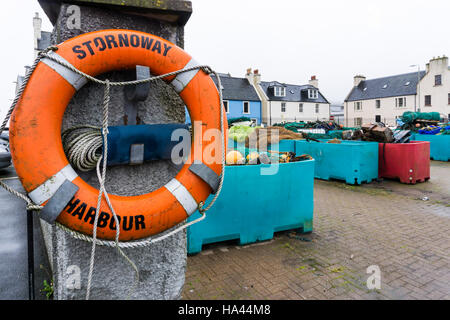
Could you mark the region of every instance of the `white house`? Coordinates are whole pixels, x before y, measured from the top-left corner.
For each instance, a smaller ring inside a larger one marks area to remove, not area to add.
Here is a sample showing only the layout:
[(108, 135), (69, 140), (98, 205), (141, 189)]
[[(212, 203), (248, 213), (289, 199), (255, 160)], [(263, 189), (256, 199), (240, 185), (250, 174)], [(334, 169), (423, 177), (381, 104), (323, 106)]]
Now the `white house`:
[(354, 77), (354, 86), (344, 102), (344, 112), (346, 121), (345, 126), (360, 126), (364, 123), (382, 122), (388, 125), (395, 125), (397, 118), (402, 116), (405, 111), (411, 111), (418, 110), (417, 85), (419, 78), (423, 77), (426, 72), (415, 72), (411, 73), (398, 75), (368, 80), (363, 76), (358, 75)]
[(450, 118), (450, 70), (448, 62), (448, 57), (444, 56), (443, 57), (433, 58), (426, 66), (426, 75), (420, 80), (419, 88), (421, 103), (421, 112), (439, 112), (444, 118)]
[(346, 126), (359, 126), (364, 123), (383, 122), (389, 125), (396, 125), (396, 119), (402, 116), (405, 111), (430, 112), (437, 112), (441, 114), (441, 118), (445, 119), (450, 116), (450, 70), (448, 64), (448, 58), (444, 56), (432, 59), (426, 66), (426, 71), (415, 72), (374, 79), (367, 80), (364, 76), (358, 75), (354, 77), (354, 85), (344, 102), (344, 110), (346, 122)]
[(262, 124), (269, 126), (282, 122), (307, 121), (324, 120), (328, 121), (330, 118), (330, 104), (327, 100), (321, 93), (318, 88), (318, 80), (313, 76), (307, 85), (298, 85), (286, 84), (275, 81), (269, 82), (261, 81), (261, 75), (258, 70), (247, 69), (246, 77), (251, 84), (253, 84), (262, 102)]

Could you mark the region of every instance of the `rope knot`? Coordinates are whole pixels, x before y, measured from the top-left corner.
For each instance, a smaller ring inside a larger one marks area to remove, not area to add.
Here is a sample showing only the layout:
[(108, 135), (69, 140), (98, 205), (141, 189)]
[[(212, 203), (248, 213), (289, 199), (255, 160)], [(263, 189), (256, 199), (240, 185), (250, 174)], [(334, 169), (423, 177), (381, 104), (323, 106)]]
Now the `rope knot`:
[(207, 74), (209, 75), (213, 73), (213, 70), (208, 66), (203, 66), (201, 69)]
[(198, 204), (198, 211), (203, 215), (205, 214), (206, 210), (203, 208), (204, 204), (202, 201)]
[(26, 209), (28, 211), (39, 211), (43, 209), (43, 206), (37, 205), (32, 203), (28, 203), (30, 204), (27, 204)]

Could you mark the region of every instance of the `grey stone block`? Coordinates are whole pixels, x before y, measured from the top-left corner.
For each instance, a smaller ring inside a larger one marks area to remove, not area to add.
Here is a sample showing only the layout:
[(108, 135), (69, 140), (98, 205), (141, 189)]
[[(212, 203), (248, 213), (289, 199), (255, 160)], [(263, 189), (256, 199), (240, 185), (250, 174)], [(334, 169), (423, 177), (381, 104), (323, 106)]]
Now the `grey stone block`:
[[(181, 232), (161, 242), (146, 248), (124, 250), (130, 259), (134, 261), (140, 270), (140, 281), (131, 299), (179, 299), (183, 287), (186, 264), (186, 232)], [(61, 230), (41, 220), (42, 227), (55, 281), (55, 299), (85, 299), (91, 244), (73, 238)], [(68, 14), (67, 9), (69, 5), (62, 2), (52, 35), (52, 43), (56, 44), (83, 33), (104, 29), (129, 29), (152, 33), (183, 47), (184, 35), (183, 27), (178, 24), (132, 15), (126, 15), (115, 9), (86, 6), (81, 6), (81, 30), (69, 29), (67, 25)], [(129, 196), (144, 194), (151, 192), (166, 184), (178, 173), (178, 169), (169, 161), (155, 161), (138, 166), (119, 166), (109, 167), (107, 171), (106, 188), (110, 194)], [(113, 248), (97, 247), (91, 294), (91, 299), (126, 299), (134, 280), (134, 272), (130, 265)], [(185, 123), (184, 103), (172, 89), (162, 81), (151, 83), (149, 95), (145, 101), (138, 103), (138, 115), (142, 123), (148, 124), (161, 123)], [(73, 98), (66, 110), (63, 122), (63, 130), (79, 125), (92, 125), (101, 126), (102, 114), (103, 88), (96, 84), (86, 84)], [(112, 87), (109, 114), (109, 125), (124, 125), (125, 92), (123, 88)], [(81, 178), (94, 187), (99, 188), (95, 172), (77, 172)], [(124, 80), (126, 74), (122, 71), (115, 71), (99, 77), (113, 81)], [(80, 288), (73, 288), (74, 271), (80, 270)]]

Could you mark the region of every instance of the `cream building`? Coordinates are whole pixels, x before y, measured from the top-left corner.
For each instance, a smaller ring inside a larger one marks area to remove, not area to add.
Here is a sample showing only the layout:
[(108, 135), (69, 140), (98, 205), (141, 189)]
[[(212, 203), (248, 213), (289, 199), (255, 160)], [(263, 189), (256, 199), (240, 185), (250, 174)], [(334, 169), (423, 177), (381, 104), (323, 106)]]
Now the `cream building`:
[(444, 56), (443, 57), (433, 58), (426, 66), (426, 74), (421, 80), (419, 85), (420, 89), (419, 88), (421, 103), (421, 112), (439, 112), (444, 118), (450, 118), (450, 71), (448, 61), (448, 57)]
[(444, 56), (432, 59), (427, 65), (426, 71), (416, 72), (374, 79), (367, 80), (364, 76), (358, 75), (354, 77), (354, 86), (345, 100), (344, 105), (344, 114), (346, 121), (346, 126), (359, 126), (365, 123), (382, 122), (388, 125), (396, 126), (396, 119), (401, 117), (405, 111), (436, 112), (440, 113), (442, 119), (448, 119), (450, 115), (450, 70), (448, 64), (448, 58)]
[(345, 125), (349, 127), (360, 126), (365, 123), (383, 122), (388, 125), (395, 126), (397, 118), (402, 116), (405, 111), (411, 111), (418, 110), (418, 104), (417, 89), (418, 79), (424, 76), (425, 72), (415, 72), (411, 73), (367, 80), (364, 76), (359, 75), (354, 77), (354, 86), (344, 102), (344, 116), (346, 120)]
[(286, 84), (275, 81), (271, 82), (267, 82), (261, 81), (261, 75), (258, 70), (253, 71), (248, 68), (246, 76), (248, 80), (255, 88), (262, 102), (262, 123), (267, 126), (271, 126), (277, 123), (284, 122), (309, 121), (323, 120), (328, 121), (330, 118), (330, 104), (318, 89), (318, 80), (313, 76), (307, 85), (298, 85)]

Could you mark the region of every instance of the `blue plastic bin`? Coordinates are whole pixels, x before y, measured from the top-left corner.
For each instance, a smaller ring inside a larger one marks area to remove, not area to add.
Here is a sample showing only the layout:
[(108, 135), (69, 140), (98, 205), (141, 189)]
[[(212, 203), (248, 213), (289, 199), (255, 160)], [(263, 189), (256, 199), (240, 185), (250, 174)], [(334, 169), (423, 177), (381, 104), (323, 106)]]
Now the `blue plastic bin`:
[(430, 142), (430, 158), (437, 161), (450, 161), (450, 135), (433, 135), (413, 134), (410, 140), (417, 141), (426, 141)]
[[(305, 154), (309, 154), (316, 160), (315, 165), (315, 177), (321, 179), (327, 180), (332, 179), (343, 180), (350, 184), (360, 184), (364, 182), (368, 183), (378, 178), (378, 143), (374, 142), (350, 141), (343, 141), (339, 144), (324, 143), (329, 140), (319, 140), (323, 143), (313, 142), (308, 142), (304, 140), (295, 140), (293, 151), (298, 155)], [(280, 148), (284, 148), (282, 144)]]
[[(263, 165), (227, 166), (223, 188), (220, 196), (203, 221), (191, 226), (187, 230), (187, 249), (189, 255), (201, 252), (203, 244), (214, 243), (229, 240), (238, 239), (241, 245), (272, 239), (275, 232), (301, 228), (303, 232), (311, 232), (313, 224), (313, 204), (314, 160), (283, 164), (278, 164), (278, 172), (273, 175), (261, 175), (261, 170), (273, 170), (273, 166)], [(188, 221), (193, 221), (201, 216), (197, 211)], [(212, 197), (207, 200), (208, 204)]]

